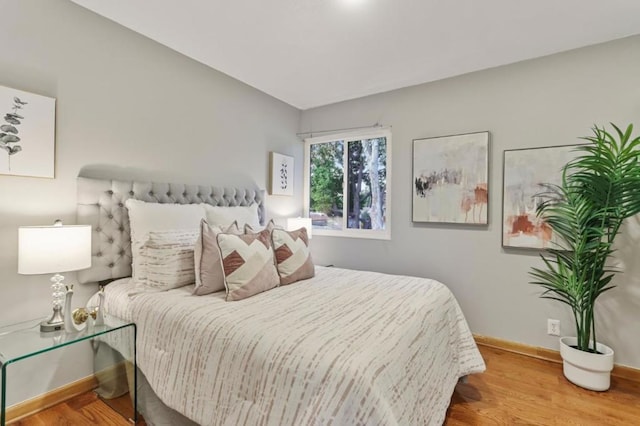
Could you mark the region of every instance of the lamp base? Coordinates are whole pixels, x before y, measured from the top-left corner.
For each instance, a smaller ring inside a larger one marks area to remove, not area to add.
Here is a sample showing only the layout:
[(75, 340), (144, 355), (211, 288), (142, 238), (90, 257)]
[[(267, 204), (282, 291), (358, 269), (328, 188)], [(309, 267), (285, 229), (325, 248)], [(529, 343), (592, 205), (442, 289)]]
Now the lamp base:
[(54, 306), (53, 311), (53, 315), (48, 321), (44, 321), (40, 323), (40, 332), (52, 332), (62, 330), (64, 329), (64, 321), (61, 306)]
[(44, 321), (40, 323), (40, 332), (45, 332), (43, 333), (64, 330), (64, 323), (63, 321), (56, 323), (52, 323), (48, 321)]

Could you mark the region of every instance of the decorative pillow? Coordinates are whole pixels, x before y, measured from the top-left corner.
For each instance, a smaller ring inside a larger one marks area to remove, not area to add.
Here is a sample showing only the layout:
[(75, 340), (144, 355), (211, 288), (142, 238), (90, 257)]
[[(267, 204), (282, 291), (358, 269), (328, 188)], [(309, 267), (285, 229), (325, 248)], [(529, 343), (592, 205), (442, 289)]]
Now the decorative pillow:
[(195, 274), (196, 286), (193, 294), (198, 295), (204, 295), (223, 290), (225, 289), (224, 276), (221, 260), (220, 252), (217, 242), (217, 234), (224, 232), (234, 234), (242, 234), (235, 221), (226, 229), (216, 226), (212, 227), (208, 225), (207, 221), (202, 219), (200, 229), (200, 234), (195, 245), (194, 257), (195, 265)]
[(255, 203), (249, 206), (222, 207), (218, 206), (205, 205), (206, 215), (207, 222), (212, 226), (216, 225), (226, 227), (230, 225), (234, 222), (237, 222), (238, 226), (242, 229), (246, 223), (257, 229), (260, 225), (258, 209), (258, 204)]
[(314, 266), (309, 248), (309, 241), (306, 228), (304, 227), (294, 231), (287, 231), (275, 228), (272, 232), (272, 239), (275, 256), (277, 270), (280, 277), (280, 285), (286, 285), (301, 280), (312, 278), (315, 273)]
[(201, 220), (206, 216), (205, 210), (202, 204), (169, 204), (149, 203), (138, 200), (129, 199), (124, 203), (128, 210), (131, 233), (131, 242), (133, 277), (136, 281), (143, 281), (146, 279), (143, 275), (141, 261), (140, 250), (143, 244), (147, 241), (149, 232), (154, 231), (183, 230), (190, 230), (197, 229)]
[(228, 301), (240, 300), (278, 286), (279, 280), (278, 274), (274, 264), (272, 248), (270, 238), (270, 232), (265, 230), (259, 233), (252, 234), (236, 235), (221, 233), (216, 236), (221, 255)]
[(176, 231), (150, 232), (147, 240), (142, 246), (140, 252), (142, 260), (141, 265), (145, 279), (136, 281), (137, 285), (150, 289), (161, 290), (167, 290), (195, 283), (194, 260), (194, 247), (200, 231), (194, 230), (192, 231)]
[(270, 232), (274, 229), (276, 228), (280, 228), (280, 227), (276, 225), (273, 219), (271, 219), (267, 224), (267, 225), (263, 227), (259, 226), (255, 227), (247, 223), (244, 226), (244, 233), (247, 234), (262, 232), (262, 231), (266, 230)]

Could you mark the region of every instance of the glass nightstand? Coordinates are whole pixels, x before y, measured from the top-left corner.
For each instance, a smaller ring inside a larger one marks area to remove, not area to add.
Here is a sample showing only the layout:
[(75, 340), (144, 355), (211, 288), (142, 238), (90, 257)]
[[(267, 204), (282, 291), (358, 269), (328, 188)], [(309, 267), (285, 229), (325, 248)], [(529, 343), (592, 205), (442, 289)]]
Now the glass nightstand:
[[(0, 328), (0, 362), (2, 366), (1, 395), (1, 425), (5, 426), (6, 416), (6, 402), (7, 380), (7, 366), (22, 360), (81, 342), (89, 341), (94, 351), (94, 373), (98, 386), (97, 393), (106, 398), (119, 396), (129, 391), (133, 407), (132, 412), (123, 415), (135, 423), (137, 422), (136, 369), (136, 327), (134, 323), (123, 321), (111, 316), (105, 316), (105, 325), (92, 325), (90, 319), (85, 329), (78, 332), (68, 333), (63, 330), (53, 332), (41, 333), (38, 327), (43, 318), (23, 322)], [(113, 383), (125, 380), (125, 389)], [(113, 389), (120, 388), (119, 392)]]

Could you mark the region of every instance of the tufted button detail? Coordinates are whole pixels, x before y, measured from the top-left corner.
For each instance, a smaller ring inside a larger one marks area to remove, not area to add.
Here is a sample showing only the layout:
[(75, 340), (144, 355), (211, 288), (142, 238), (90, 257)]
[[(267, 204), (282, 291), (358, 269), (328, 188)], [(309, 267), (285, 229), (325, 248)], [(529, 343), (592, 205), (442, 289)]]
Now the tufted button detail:
[(99, 227), (98, 227), (94, 230), (97, 232), (101, 232), (103, 230)]
[(154, 192), (153, 191), (149, 191), (148, 195), (151, 196), (155, 195), (154, 194)]
[(197, 197), (201, 197), (201, 193), (197, 193), (196, 195)]
[(183, 194), (183, 197), (185, 197), (187, 196), (187, 192), (185, 192), (187, 191), (183, 192), (182, 196)]
[(117, 204), (119, 205), (118, 206), (122, 208), (123, 206), (124, 208), (124, 204), (121, 202)]
[(96, 255), (98, 257), (102, 257), (102, 252), (97, 252)]
[(124, 250), (121, 250), (119, 253), (120, 256), (124, 256), (125, 252)]
[(134, 196), (134, 192), (133, 191), (129, 191), (129, 195), (132, 196)]
[(116, 265), (112, 262), (108, 264), (108, 267), (112, 268)]
[(113, 190), (109, 190), (108, 189), (107, 194), (112, 195), (114, 194)]
[(113, 219), (113, 214), (109, 214), (108, 217), (109, 219)]
[(124, 232), (124, 228), (125, 227), (121, 226), (117, 229), (121, 232)]
[(169, 198), (172, 194), (170, 191), (166, 193), (166, 194)]
[(113, 244), (114, 240), (113, 238), (109, 238), (108, 241), (110, 244)]

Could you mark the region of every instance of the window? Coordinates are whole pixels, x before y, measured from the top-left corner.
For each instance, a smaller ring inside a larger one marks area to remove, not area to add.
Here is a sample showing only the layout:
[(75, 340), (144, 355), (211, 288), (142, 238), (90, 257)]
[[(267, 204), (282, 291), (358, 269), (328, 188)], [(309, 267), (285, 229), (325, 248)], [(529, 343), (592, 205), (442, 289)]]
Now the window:
[(391, 134), (388, 129), (373, 129), (365, 132), (309, 138), (305, 140), (305, 212), (312, 220), (314, 235), (324, 235), (386, 239), (390, 239)]

